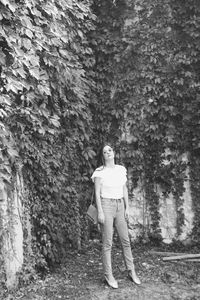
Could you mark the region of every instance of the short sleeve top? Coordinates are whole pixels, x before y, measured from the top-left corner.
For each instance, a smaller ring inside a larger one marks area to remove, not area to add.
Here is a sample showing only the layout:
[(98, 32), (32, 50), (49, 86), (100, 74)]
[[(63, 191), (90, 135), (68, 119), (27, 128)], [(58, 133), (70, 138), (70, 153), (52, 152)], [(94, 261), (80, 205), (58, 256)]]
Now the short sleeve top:
[(94, 182), (94, 178), (100, 178), (101, 180), (101, 197), (104, 198), (108, 198), (119, 199), (123, 197), (123, 187), (127, 180), (127, 171), (125, 167), (121, 165), (116, 165), (112, 168), (102, 166), (96, 169), (92, 175), (92, 179)]

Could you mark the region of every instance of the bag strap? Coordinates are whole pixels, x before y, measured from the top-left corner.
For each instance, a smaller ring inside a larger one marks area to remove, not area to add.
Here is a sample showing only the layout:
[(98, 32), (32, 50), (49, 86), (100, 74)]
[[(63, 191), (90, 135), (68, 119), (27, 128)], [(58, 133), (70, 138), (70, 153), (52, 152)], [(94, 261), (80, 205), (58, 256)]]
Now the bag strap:
[(94, 200), (95, 188), (93, 188), (91, 199), (91, 204), (90, 202), (91, 206), (94, 202)]

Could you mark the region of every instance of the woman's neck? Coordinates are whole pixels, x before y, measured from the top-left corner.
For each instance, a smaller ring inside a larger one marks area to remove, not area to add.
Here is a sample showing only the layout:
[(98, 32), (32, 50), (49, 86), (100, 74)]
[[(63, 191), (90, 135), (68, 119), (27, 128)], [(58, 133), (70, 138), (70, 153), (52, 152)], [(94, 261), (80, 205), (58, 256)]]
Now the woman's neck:
[(115, 166), (115, 165), (114, 161), (108, 161), (105, 163), (105, 167), (110, 168), (114, 168)]

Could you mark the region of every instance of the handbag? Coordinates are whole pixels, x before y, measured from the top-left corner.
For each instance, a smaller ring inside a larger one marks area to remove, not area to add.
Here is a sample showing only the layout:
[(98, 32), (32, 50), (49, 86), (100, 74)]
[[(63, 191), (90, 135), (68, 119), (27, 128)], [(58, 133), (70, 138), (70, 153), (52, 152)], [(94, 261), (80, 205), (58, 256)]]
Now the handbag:
[(88, 209), (86, 213), (87, 218), (91, 221), (92, 221), (93, 224), (97, 224), (98, 222), (98, 213), (97, 209), (93, 203), (94, 193), (94, 189), (92, 194), (91, 201), (91, 202)]

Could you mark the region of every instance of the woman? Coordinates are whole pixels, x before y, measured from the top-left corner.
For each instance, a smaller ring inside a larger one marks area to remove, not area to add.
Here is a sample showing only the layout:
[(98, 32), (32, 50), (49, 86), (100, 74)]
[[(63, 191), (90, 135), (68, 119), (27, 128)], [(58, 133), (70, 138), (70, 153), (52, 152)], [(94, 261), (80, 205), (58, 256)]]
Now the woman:
[(92, 177), (95, 187), (95, 194), (98, 213), (98, 221), (101, 225), (102, 233), (102, 256), (105, 279), (109, 286), (113, 288), (118, 288), (118, 284), (112, 273), (111, 257), (111, 253), (113, 234), (113, 224), (116, 228), (122, 245), (125, 263), (128, 273), (129, 278), (136, 284), (141, 284), (140, 280), (136, 274), (135, 271), (128, 233), (127, 220), (128, 222), (129, 214), (128, 193), (126, 183), (127, 180), (126, 175), (126, 170), (124, 166), (115, 164), (115, 154), (112, 147), (108, 144), (105, 144), (102, 148), (100, 153), (102, 161), (102, 165), (95, 170)]

